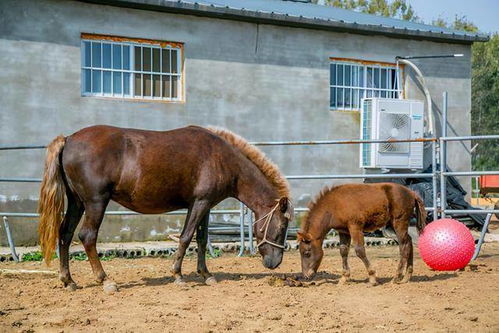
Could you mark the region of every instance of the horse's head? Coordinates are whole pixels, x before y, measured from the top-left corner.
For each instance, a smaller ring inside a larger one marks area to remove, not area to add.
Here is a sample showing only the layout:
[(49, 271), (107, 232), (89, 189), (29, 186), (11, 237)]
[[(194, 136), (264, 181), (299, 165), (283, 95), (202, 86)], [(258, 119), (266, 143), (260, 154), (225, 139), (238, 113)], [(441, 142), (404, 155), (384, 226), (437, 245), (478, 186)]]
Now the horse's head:
[(254, 231), (257, 241), (257, 246), (262, 258), (263, 264), (266, 268), (273, 269), (277, 268), (282, 261), (283, 254), (285, 246), (285, 239), (289, 222), (294, 218), (294, 210), (289, 198), (283, 197), (278, 202), (267, 214), (259, 218), (253, 225)]
[(323, 258), (322, 239), (315, 239), (307, 232), (299, 231), (297, 234), (297, 239), (299, 242), (299, 246), (301, 258), (302, 273), (305, 278), (309, 279), (313, 277), (317, 271)]

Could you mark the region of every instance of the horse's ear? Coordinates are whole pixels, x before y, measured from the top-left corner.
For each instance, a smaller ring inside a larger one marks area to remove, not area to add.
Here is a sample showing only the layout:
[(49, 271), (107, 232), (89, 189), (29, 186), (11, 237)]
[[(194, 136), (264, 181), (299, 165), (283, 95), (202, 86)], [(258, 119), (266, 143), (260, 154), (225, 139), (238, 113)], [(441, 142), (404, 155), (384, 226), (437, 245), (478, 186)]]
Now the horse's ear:
[(286, 197), (282, 197), (279, 201), (279, 206), (281, 213), (283, 213), (285, 218), (289, 219), (287, 220), (292, 220), (294, 217), (294, 210), (290, 200)]
[(288, 210), (288, 205), (289, 201), (287, 197), (282, 197), (281, 199), (280, 197), (279, 204), (280, 210), (283, 214), (284, 213)]

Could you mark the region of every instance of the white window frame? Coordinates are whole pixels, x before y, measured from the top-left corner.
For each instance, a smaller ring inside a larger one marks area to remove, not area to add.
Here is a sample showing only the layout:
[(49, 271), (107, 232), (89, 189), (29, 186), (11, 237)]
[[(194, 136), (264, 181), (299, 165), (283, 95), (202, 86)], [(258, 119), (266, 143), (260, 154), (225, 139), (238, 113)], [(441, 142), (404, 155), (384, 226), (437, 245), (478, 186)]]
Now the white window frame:
[[(86, 38), (81, 37), (81, 96), (88, 96), (118, 98), (122, 99), (179, 102), (183, 101), (184, 86), (183, 63), (183, 48), (171, 46), (170, 43), (157, 42), (158, 44), (136, 42), (132, 40), (128, 41), (114, 41), (104, 38), (102, 39)], [(114, 69), (114, 59), (112, 51), (110, 68), (104, 68), (103, 63), (104, 59), (103, 54), (104, 44), (110, 44), (113, 51), (114, 45), (121, 45), (121, 69)], [(85, 43), (91, 43), (90, 56), (92, 61), (93, 49), (93, 43), (101, 43), (100, 67), (94, 67), (91, 62), (89, 66), (85, 66)], [(171, 67), (174, 52), (169, 52), (169, 57), (170, 69), (166, 72), (162, 72), (163, 66), (163, 61), (162, 50), (175, 50), (176, 58), (176, 74)], [(144, 71), (143, 47), (151, 49), (150, 71)], [(160, 49), (160, 57), (159, 72), (153, 71), (153, 49)], [(93, 92), (93, 71), (100, 71), (100, 92)], [(144, 96), (144, 75), (151, 75), (151, 96)], [(104, 91), (104, 72), (111, 72), (111, 93), (105, 93)], [(114, 77), (113, 73), (121, 73), (121, 93), (114, 93)], [(135, 70), (135, 47), (141, 47), (141, 70)], [(163, 76), (169, 77), (170, 97), (163, 96)], [(129, 46), (129, 69), (124, 69), (123, 63), (125, 48), (122, 46)], [(141, 84), (140, 95), (135, 95), (135, 74), (141, 74), (140, 79)], [(160, 86), (159, 91), (161, 96), (154, 96), (154, 75), (159, 76)], [(124, 89), (125, 73), (129, 73), (129, 93), (125, 94)], [(90, 91), (86, 91), (86, 85), (85, 72), (90, 70)], [(177, 96), (173, 97), (173, 77), (177, 77), (177, 83), (176, 90)]]
[[(362, 98), (369, 97), (398, 98), (404, 96), (402, 79), (403, 79), (402, 68), (394, 64), (370, 62), (358, 60), (349, 60), (330, 58), (329, 75), (330, 75), (329, 86), (329, 102), (330, 110), (335, 111), (360, 111), (361, 107), (360, 102)], [(371, 83), (369, 87), (367, 80), (369, 68), (373, 72), (378, 69), (380, 75), (376, 85), (374, 81), (374, 75), (371, 75)], [(381, 88), (382, 78), (382, 70), (385, 70), (387, 88)], [(341, 84), (339, 84), (339, 76), (338, 65), (342, 65)], [(392, 71), (395, 71), (395, 79), (398, 80), (398, 84), (392, 80)], [(336, 76), (334, 82), (332, 77), (333, 73), (333, 66), (335, 66), (334, 72)], [(349, 75), (345, 70), (345, 65), (349, 65)], [(350, 76), (349, 80), (350, 84), (346, 84), (347, 75)], [(346, 101), (346, 97), (350, 102), (348, 107)], [(354, 78), (356, 72), (358, 78)], [(336, 95), (333, 101), (333, 94)]]

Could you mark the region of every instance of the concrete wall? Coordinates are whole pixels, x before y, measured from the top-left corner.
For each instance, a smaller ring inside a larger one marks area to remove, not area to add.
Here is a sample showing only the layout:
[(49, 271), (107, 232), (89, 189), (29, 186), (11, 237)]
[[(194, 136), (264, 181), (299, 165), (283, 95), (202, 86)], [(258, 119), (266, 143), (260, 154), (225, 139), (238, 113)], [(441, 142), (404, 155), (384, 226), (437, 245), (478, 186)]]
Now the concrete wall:
[[(166, 130), (190, 124), (224, 126), (251, 140), (307, 140), (359, 138), (359, 112), (329, 111), (329, 57), (338, 57), (393, 62), (396, 55), (464, 53), (465, 57), (451, 60), (426, 60), (420, 63), (433, 97), (434, 109), (439, 112), (442, 104), (441, 95), (444, 90), (449, 91), (450, 134), (465, 135), (470, 133), (470, 45), (451, 44), (283, 27), (87, 4), (69, 1), (4, 0), (0, 2), (0, 144), (46, 144), (58, 134), (69, 134), (85, 126), (102, 124), (160, 130)], [(185, 46), (185, 82), (186, 100), (182, 103), (162, 103), (82, 97), (80, 91), (80, 36), (81, 32), (183, 42)], [(286, 174), (347, 173), (362, 172), (358, 167), (358, 146), (270, 147), (264, 149)], [(0, 152), (0, 177), (41, 177), (44, 153), (40, 151)], [(33, 212), (38, 194), (38, 184), (0, 183), (0, 211), (25, 208)], [(328, 181), (292, 181), (294, 199), (304, 205)], [(449, 163), (455, 170), (470, 170), (469, 147), (456, 143), (450, 146)], [(422, 93), (408, 70), (405, 89), (408, 98), (424, 99)], [(107, 228), (104, 222), (102, 236)]]

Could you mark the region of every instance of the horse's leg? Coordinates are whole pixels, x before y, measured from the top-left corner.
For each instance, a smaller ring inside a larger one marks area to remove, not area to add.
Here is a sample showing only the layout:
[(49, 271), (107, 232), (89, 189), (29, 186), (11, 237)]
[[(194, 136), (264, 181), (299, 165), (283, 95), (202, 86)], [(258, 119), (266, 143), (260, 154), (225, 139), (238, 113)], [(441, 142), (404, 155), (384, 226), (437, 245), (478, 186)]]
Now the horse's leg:
[(350, 269), (348, 263), (348, 256), (351, 240), (351, 236), (347, 233), (339, 233), (340, 243), (340, 252), (342, 259), (343, 265), (343, 269), (342, 276), (339, 281), (339, 284), (343, 284), (348, 282), (350, 279)]
[(375, 270), (372, 268), (370, 263), (366, 255), (364, 244), (364, 237), (362, 228), (356, 226), (349, 229), (351, 238), (355, 248), (356, 254), (363, 262), (367, 270), (369, 277), (369, 281), (372, 286), (376, 285), (377, 283)]
[(408, 235), (409, 240), (408, 241), (407, 247), (409, 248), (407, 256), (407, 266), (405, 274), (403, 279), (402, 279), (401, 283), (405, 283), (409, 282), (412, 276), (413, 272), (413, 245), (412, 240), (410, 235)]
[(216, 279), (210, 274), (206, 265), (206, 249), (208, 238), (208, 233), (209, 211), (202, 219), (197, 229), (196, 234), (196, 239), (198, 247), (198, 253), (197, 272), (205, 279), (205, 283), (209, 285), (217, 283)]
[(94, 274), (98, 283), (103, 283), (105, 292), (114, 292), (118, 290), (116, 283), (109, 279), (104, 271), (97, 252), (96, 245), (98, 230), (103, 220), (105, 209), (109, 201), (107, 198), (106, 200), (87, 202), (84, 203), (85, 207), (85, 213), (86, 213), (84, 221), (78, 235), (83, 244)]
[(181, 272), (181, 268), (184, 256), (187, 249), (192, 239), (193, 235), (195, 231), (202, 219), (206, 216), (209, 211), (210, 207), (207, 201), (201, 200), (196, 200), (191, 207), (187, 216), (186, 221), (179, 240), (179, 244), (173, 265), (172, 270), (175, 279), (175, 283), (179, 285), (184, 285), (185, 283)]
[[(399, 243), (400, 259), (396, 274), (391, 282), (395, 283), (405, 283), (409, 281), (412, 275), (413, 271), (413, 251), (412, 240), (408, 232), (408, 219), (398, 219), (393, 221), (393, 227), (397, 235), (397, 238)], [(406, 271), (404, 277), (402, 278), (403, 271), (407, 264)]]
[(75, 291), (77, 287), (71, 276), (69, 268), (69, 249), (74, 233), (83, 213), (83, 206), (80, 200), (68, 192), (67, 196), (68, 198), (68, 207), (59, 231), (60, 236), (58, 241), (59, 247), (60, 271), (60, 278), (67, 290)]

